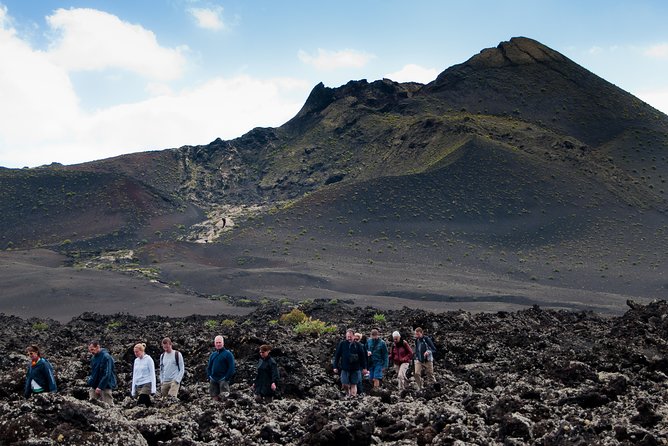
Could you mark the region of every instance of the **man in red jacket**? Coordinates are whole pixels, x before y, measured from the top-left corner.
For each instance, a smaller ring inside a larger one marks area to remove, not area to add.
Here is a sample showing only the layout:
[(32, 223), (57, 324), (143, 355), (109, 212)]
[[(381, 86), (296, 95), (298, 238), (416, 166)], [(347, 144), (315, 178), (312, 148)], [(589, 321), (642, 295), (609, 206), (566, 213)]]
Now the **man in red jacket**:
[(389, 360), (394, 364), (394, 368), (397, 373), (398, 379), (398, 386), (399, 390), (403, 390), (406, 388), (407, 380), (406, 373), (410, 362), (413, 356), (413, 351), (407, 342), (403, 339), (398, 331), (394, 331), (392, 335), (393, 339), (389, 354)]

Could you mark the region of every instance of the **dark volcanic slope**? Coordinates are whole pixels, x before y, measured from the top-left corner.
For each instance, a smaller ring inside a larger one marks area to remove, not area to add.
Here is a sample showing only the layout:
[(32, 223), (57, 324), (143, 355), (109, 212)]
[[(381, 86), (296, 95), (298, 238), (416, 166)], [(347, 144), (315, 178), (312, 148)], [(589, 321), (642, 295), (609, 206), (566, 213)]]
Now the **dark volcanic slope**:
[[(27, 320), (0, 315), (0, 351), (0, 440), (1, 444), (140, 445), (248, 445), (265, 444), (304, 445), (366, 445), (370, 444), (435, 445), (659, 445), (668, 443), (667, 383), (668, 307), (664, 301), (645, 306), (629, 303), (631, 307), (622, 317), (605, 318), (589, 313), (546, 311), (536, 307), (514, 313), (474, 314), (459, 311), (435, 315), (419, 310), (399, 309), (382, 313), (386, 321), (379, 321), (377, 310), (324, 301), (305, 302), (299, 307), (311, 317), (337, 324), (336, 332), (317, 337), (294, 334), (293, 328), (277, 321), (291, 306), (267, 305), (242, 318), (223, 315), (177, 319), (161, 317), (138, 318), (125, 315), (103, 316), (87, 313), (66, 324), (34, 319)], [(331, 365), (332, 352), (348, 326), (367, 334), (376, 325), (386, 339), (393, 330), (400, 330), (412, 344), (412, 329), (424, 326), (438, 349), (435, 362), (436, 384), (419, 393), (411, 380), (409, 391), (398, 392), (394, 372), (388, 372), (381, 391), (352, 399), (343, 398)], [(184, 356), (187, 373), (177, 404), (158, 400), (153, 408), (141, 408), (129, 396), (134, 343), (147, 342), (147, 353), (157, 361), (161, 339), (168, 334)], [(89, 371), (86, 343), (95, 337), (115, 356), (119, 387), (114, 393), (116, 406), (110, 410), (88, 402), (85, 381)], [(208, 398), (205, 368), (213, 337), (221, 332), (235, 357), (237, 372), (230, 397), (222, 404)], [(33, 397), (26, 401), (21, 396), (27, 358), (23, 354), (26, 344), (38, 343), (55, 367), (60, 393)], [(278, 399), (266, 405), (256, 404), (248, 387), (254, 378), (258, 346), (269, 342), (282, 375)]]
[(197, 210), (190, 204), (161, 190), (150, 186), (133, 177), (111, 173), (65, 170), (58, 168), (39, 168), (18, 170), (0, 169), (0, 211), (3, 227), (1, 244), (3, 248), (60, 245), (67, 245), (73, 242), (97, 240), (108, 245), (127, 244), (137, 240), (151, 230), (171, 230), (175, 224), (191, 223), (201, 218)]
[[(399, 295), (438, 303), (477, 299), (497, 304), (476, 309), (495, 310), (531, 303), (619, 312), (628, 297), (644, 301), (668, 295), (665, 258), (668, 247), (666, 180), (668, 176), (668, 117), (540, 43), (526, 38), (513, 38), (444, 71), (430, 84), (354, 81), (337, 88), (316, 85), (299, 114), (279, 128), (258, 128), (237, 139), (158, 152), (147, 152), (79, 165), (0, 171), (3, 248), (48, 246), (98, 265), (101, 252), (133, 248), (135, 260), (155, 270), (163, 283), (180, 282), (189, 293), (216, 296), (299, 298), (352, 296), (361, 303), (395, 305)], [(184, 243), (184, 239), (209, 241), (209, 247)], [(205, 226), (189, 227), (206, 217)]]

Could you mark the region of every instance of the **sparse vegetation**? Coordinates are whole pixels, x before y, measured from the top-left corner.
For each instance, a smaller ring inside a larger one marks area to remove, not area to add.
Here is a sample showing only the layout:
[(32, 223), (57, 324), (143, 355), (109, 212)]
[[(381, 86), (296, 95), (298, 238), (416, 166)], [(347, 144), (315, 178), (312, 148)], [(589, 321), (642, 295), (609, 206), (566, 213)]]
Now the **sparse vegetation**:
[(331, 333), (336, 331), (336, 325), (328, 325), (326, 322), (308, 317), (295, 325), (294, 329), (295, 333), (302, 335), (310, 335), (319, 336), (326, 333)]
[(373, 320), (377, 323), (385, 323), (386, 321), (386, 317), (384, 314), (380, 313), (376, 313), (375, 315), (374, 313)]
[(236, 323), (234, 320), (230, 319), (225, 319), (219, 324), (224, 328), (228, 328), (228, 329), (233, 327), (237, 324)]
[(32, 328), (35, 330), (40, 331), (44, 331), (48, 329), (49, 327), (49, 325), (47, 323), (40, 321), (32, 324)]
[(294, 326), (307, 319), (306, 314), (298, 308), (294, 308), (288, 313), (284, 314), (280, 316), (280, 320), (283, 324), (290, 325)]
[(209, 329), (213, 329), (217, 327), (218, 327), (218, 321), (213, 319), (209, 319), (204, 322), (204, 326)]

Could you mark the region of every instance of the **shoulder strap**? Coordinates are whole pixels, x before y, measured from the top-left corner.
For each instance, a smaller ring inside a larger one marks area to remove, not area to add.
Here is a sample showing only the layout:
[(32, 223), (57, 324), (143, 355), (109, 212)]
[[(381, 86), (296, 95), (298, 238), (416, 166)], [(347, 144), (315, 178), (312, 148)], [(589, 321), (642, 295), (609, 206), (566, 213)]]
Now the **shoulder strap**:
[(179, 358), (180, 352), (176, 351), (175, 352), (175, 358), (177, 366), (177, 370), (181, 371), (180, 370), (180, 363)]

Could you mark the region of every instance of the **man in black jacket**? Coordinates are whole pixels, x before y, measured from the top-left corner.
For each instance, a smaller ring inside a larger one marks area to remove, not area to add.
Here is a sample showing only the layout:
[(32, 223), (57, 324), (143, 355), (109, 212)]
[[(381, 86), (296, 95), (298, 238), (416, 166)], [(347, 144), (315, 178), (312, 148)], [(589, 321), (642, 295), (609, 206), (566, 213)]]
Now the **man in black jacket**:
[(341, 370), (341, 381), (344, 391), (350, 396), (355, 396), (357, 393), (357, 384), (361, 382), (362, 374), (367, 374), (367, 356), (366, 349), (354, 339), (354, 330), (348, 329), (346, 332), (346, 339), (340, 342), (337, 346), (333, 361), (333, 369), (334, 373), (338, 373), (339, 369)]
[(260, 358), (257, 365), (257, 374), (252, 387), (255, 394), (255, 398), (258, 403), (265, 401), (268, 402), (272, 401), (280, 379), (280, 375), (277, 364), (274, 359), (269, 356), (272, 347), (268, 345), (261, 345), (259, 349)]

